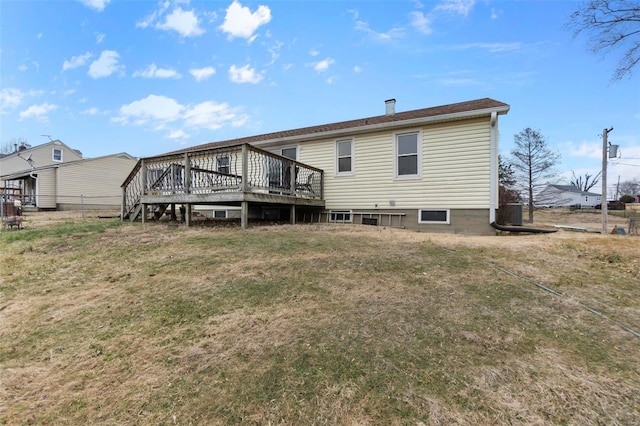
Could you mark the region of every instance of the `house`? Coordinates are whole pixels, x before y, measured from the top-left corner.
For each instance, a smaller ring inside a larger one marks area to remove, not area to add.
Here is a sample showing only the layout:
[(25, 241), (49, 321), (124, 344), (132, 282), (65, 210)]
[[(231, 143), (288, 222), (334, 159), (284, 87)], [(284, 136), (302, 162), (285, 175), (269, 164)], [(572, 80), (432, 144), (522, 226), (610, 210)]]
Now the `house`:
[(541, 206), (557, 207), (576, 206), (587, 207), (591, 208), (602, 203), (601, 195), (587, 191), (583, 191), (573, 185), (549, 185), (540, 192), (536, 198), (536, 205)]
[(395, 99), (385, 101), (385, 114), (365, 118), (277, 132), (206, 144), (140, 160), (123, 185), (123, 217), (146, 219), (150, 206), (156, 206), (156, 213), (176, 204), (184, 205), (188, 223), (191, 206), (234, 206), (242, 211), (243, 227), (251, 217), (273, 218), (290, 216), (291, 221), (310, 221), (360, 223), (399, 227), (422, 231), (494, 235), (490, 224), (494, 222), (498, 203), (498, 117), (509, 112), (509, 105), (489, 98), (396, 113)]
[(50, 142), (30, 148), (22, 145), (15, 152), (0, 158), (0, 180), (2, 184), (2, 195), (4, 199), (20, 199), (24, 206), (33, 206), (39, 209), (49, 210), (96, 209), (118, 209), (121, 204), (120, 184), (138, 160), (128, 154), (122, 153), (95, 158), (83, 158), (81, 152), (71, 148), (57, 139)]

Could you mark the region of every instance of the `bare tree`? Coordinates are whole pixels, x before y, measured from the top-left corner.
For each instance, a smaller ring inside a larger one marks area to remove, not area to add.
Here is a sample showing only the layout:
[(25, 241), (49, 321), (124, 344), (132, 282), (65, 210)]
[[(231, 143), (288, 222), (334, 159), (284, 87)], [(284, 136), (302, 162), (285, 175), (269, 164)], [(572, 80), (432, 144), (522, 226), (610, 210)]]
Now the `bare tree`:
[(589, 191), (592, 188), (598, 183), (602, 172), (600, 171), (594, 176), (588, 173), (588, 172), (583, 175), (585, 176), (576, 176), (574, 171), (572, 171), (572, 177), (570, 180), (570, 184), (585, 192)]
[(540, 131), (526, 128), (518, 134), (514, 136), (515, 147), (511, 152), (512, 159), (511, 164), (520, 187), (524, 191), (528, 194), (529, 206), (528, 205), (529, 218), (529, 222), (533, 224), (534, 199), (534, 195), (545, 182), (555, 176), (554, 167), (560, 160), (560, 154), (551, 150), (547, 145), (546, 140)]
[(9, 141), (0, 145), (0, 154), (10, 154), (16, 151), (19, 147), (23, 145), (27, 147), (32, 147), (28, 143), (26, 139), (21, 137), (13, 138)]
[(589, 38), (588, 42), (591, 50), (598, 54), (618, 49), (623, 49), (624, 53), (614, 73), (613, 80), (618, 80), (627, 74), (631, 74), (632, 70), (640, 61), (640, 0), (589, 0), (581, 3), (575, 11), (571, 14), (567, 25), (574, 33), (574, 38), (583, 33), (587, 33)]
[(640, 195), (640, 181), (638, 178), (636, 178), (620, 183), (619, 192), (622, 195), (629, 195), (634, 196)]

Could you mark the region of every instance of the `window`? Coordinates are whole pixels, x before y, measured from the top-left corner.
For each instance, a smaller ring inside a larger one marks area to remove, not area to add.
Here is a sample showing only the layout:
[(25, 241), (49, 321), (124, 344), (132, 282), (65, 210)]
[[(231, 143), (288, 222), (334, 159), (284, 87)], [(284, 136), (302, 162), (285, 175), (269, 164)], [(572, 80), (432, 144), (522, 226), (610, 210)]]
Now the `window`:
[(396, 177), (420, 177), (420, 153), (419, 132), (413, 132), (411, 133), (397, 134), (395, 143), (396, 163)]
[(352, 222), (352, 216), (351, 211), (330, 211), (329, 216), (329, 221), (332, 222)]
[(217, 165), (217, 172), (226, 174), (230, 174), (230, 160), (229, 155), (220, 155), (216, 157)]
[(53, 148), (52, 151), (52, 160), (58, 162), (62, 162), (63, 160), (63, 153), (62, 149)]
[(418, 221), (420, 223), (426, 223), (449, 224), (450, 222), (450, 211), (447, 209), (442, 209), (440, 210), (419, 210)]
[(213, 212), (213, 216), (214, 218), (223, 219), (227, 218), (227, 211), (225, 210), (214, 210)]
[(293, 147), (289, 148), (285, 148), (281, 149), (280, 154), (285, 157), (295, 160), (297, 160), (297, 147)]
[(336, 174), (353, 174), (353, 139), (347, 139), (345, 140), (340, 140), (336, 141)]

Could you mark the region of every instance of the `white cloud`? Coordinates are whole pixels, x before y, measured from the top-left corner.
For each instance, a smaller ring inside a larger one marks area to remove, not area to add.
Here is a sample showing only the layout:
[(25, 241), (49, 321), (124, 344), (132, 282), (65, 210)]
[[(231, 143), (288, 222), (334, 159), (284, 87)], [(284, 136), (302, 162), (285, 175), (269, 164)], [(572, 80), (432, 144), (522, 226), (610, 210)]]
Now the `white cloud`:
[(79, 0), (82, 4), (95, 10), (100, 12), (103, 11), (106, 6), (111, 0)]
[(158, 68), (155, 63), (151, 63), (146, 69), (142, 70), (138, 70), (133, 73), (133, 77), (152, 78), (161, 78), (159, 79), (168, 78), (172, 78), (177, 79), (181, 78), (181, 74), (173, 69), (169, 68), (168, 69)]
[(121, 106), (120, 111), (120, 115), (117, 120), (118, 122), (127, 123), (131, 120), (140, 125), (155, 121), (166, 122), (171, 122), (180, 119), (184, 107), (171, 98), (151, 94), (143, 99), (135, 101), (129, 104)]
[(18, 68), (19, 71), (23, 72), (28, 70), (28, 67), (27, 66), (23, 64), (24, 65), (20, 65)]
[(445, 0), (435, 7), (433, 11), (443, 11), (460, 15), (467, 16), (473, 8), (475, 4), (475, 0)]
[(497, 19), (499, 17), (499, 13), (500, 13), (497, 9), (493, 8), (492, 7), (490, 18), (493, 19)]
[(62, 71), (64, 71), (84, 66), (87, 62), (93, 55), (89, 52), (82, 55), (74, 56), (69, 60), (66, 60), (63, 62)]
[(354, 66), (353, 71), (357, 74), (362, 72), (364, 70), (359, 66)]
[(191, 136), (185, 132), (181, 129), (170, 132), (167, 136), (167, 138), (174, 139), (187, 139)]
[(118, 116), (113, 118), (113, 122), (124, 124), (131, 124), (143, 126), (149, 126), (155, 130), (163, 130), (169, 127), (178, 127), (180, 130), (172, 130), (167, 137), (174, 139), (184, 139), (190, 136), (182, 129), (204, 129), (215, 130), (227, 125), (240, 126), (247, 122), (248, 117), (240, 112), (239, 108), (234, 108), (225, 103), (219, 103), (212, 101), (207, 101), (193, 105), (182, 105), (174, 99), (163, 96), (150, 95), (145, 98), (121, 106)]
[(169, 1), (165, 1), (160, 3), (159, 9), (154, 11), (148, 16), (142, 20), (136, 22), (136, 27), (141, 28), (146, 28), (154, 24), (155, 21), (168, 9), (170, 5)]
[(415, 11), (410, 13), (411, 23), (412, 27), (423, 34), (428, 35), (432, 33), (432, 30), (430, 26), (431, 20), (421, 12)]
[(592, 142), (582, 141), (578, 147), (572, 142), (567, 143), (568, 147), (569, 155), (573, 157), (584, 157), (598, 159), (602, 158), (602, 142)]
[(230, 123), (236, 119), (236, 113), (225, 103), (220, 104), (211, 101), (207, 101), (196, 105), (190, 108), (185, 112), (184, 117), (186, 126), (191, 127), (208, 128), (206, 129), (215, 130), (221, 128), (226, 123)]
[(94, 107), (93, 107), (80, 112), (82, 113), (80, 114), (89, 115), (96, 115), (100, 113), (100, 111), (98, 108)]
[(194, 77), (197, 82), (202, 81), (207, 79), (216, 73), (216, 70), (212, 67), (205, 67), (203, 68), (191, 69), (189, 70), (190, 74)]
[(364, 21), (357, 20), (355, 23), (355, 29), (363, 32), (367, 34), (372, 40), (377, 41), (385, 42), (401, 38), (405, 35), (405, 30), (402, 28), (393, 28), (386, 32), (378, 32), (370, 28), (369, 24)]
[(491, 53), (495, 53), (510, 52), (520, 50), (522, 47), (522, 43), (518, 42), (490, 43), (477, 42), (475, 43), (470, 43), (450, 46), (450, 50), (461, 50), (476, 49), (485, 50)]
[(248, 64), (244, 66), (239, 68), (232, 64), (229, 70), (229, 77), (232, 82), (237, 83), (250, 83), (255, 84), (261, 81), (264, 76), (260, 73), (256, 72), (255, 68), (251, 68)]
[(229, 40), (236, 37), (248, 39), (252, 42), (255, 38), (254, 33), (261, 26), (271, 21), (271, 10), (266, 6), (260, 5), (256, 11), (252, 13), (248, 7), (244, 7), (236, 0), (234, 0), (227, 9), (224, 22), (219, 28), (224, 32), (228, 34)]
[(17, 107), (20, 103), (25, 94), (18, 89), (12, 88), (6, 88), (0, 90), (0, 114), (5, 114), (7, 109)]
[(309, 52), (310, 55), (314, 57), (319, 55), (319, 51), (315, 49), (311, 49)]
[(278, 41), (270, 48), (269, 47), (268, 51), (271, 55), (271, 61), (265, 65), (268, 66), (273, 65), (279, 57), (280, 56), (279, 51), (282, 47), (284, 45), (283, 43)]
[(94, 79), (107, 77), (117, 71), (121, 71), (124, 67), (119, 62), (119, 55), (117, 52), (109, 50), (104, 50), (96, 61), (92, 62), (89, 68), (88, 75)]
[(45, 103), (38, 105), (33, 105), (25, 110), (20, 112), (21, 119), (28, 118), (35, 118), (41, 120), (46, 121), (48, 117), (47, 116), (48, 113), (57, 109), (57, 105)]
[(164, 30), (172, 30), (177, 32), (184, 37), (198, 36), (206, 32), (200, 27), (198, 18), (193, 10), (186, 11), (179, 7), (172, 11), (169, 15), (167, 15), (164, 22), (156, 24), (156, 28)]
[(100, 44), (104, 39), (106, 36), (106, 34), (102, 33), (96, 33), (96, 43)]
[(312, 63), (311, 66), (313, 66), (314, 70), (319, 73), (327, 71), (327, 70), (331, 65), (335, 63), (334, 59), (329, 57), (323, 60), (316, 62)]

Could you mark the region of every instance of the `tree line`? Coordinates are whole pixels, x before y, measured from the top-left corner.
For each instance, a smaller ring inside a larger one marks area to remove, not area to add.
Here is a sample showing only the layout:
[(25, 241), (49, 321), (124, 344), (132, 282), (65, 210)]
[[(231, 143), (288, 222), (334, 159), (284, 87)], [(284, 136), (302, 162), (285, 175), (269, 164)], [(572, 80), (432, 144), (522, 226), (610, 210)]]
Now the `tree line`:
[[(500, 208), (508, 204), (526, 201), (528, 212), (528, 221), (532, 223), (538, 195), (542, 189), (550, 184), (554, 184), (558, 174), (555, 168), (561, 160), (560, 154), (550, 148), (546, 139), (539, 130), (526, 128), (514, 136), (514, 147), (507, 159), (499, 156), (499, 190)], [(572, 170), (572, 176), (569, 180), (569, 185), (576, 187), (580, 191), (587, 192), (599, 183), (601, 176), (601, 171), (594, 175), (588, 172), (583, 175), (577, 175)], [(640, 192), (640, 182), (637, 178), (619, 184), (617, 192), (620, 196), (617, 200), (625, 202), (634, 202), (636, 197)]]

